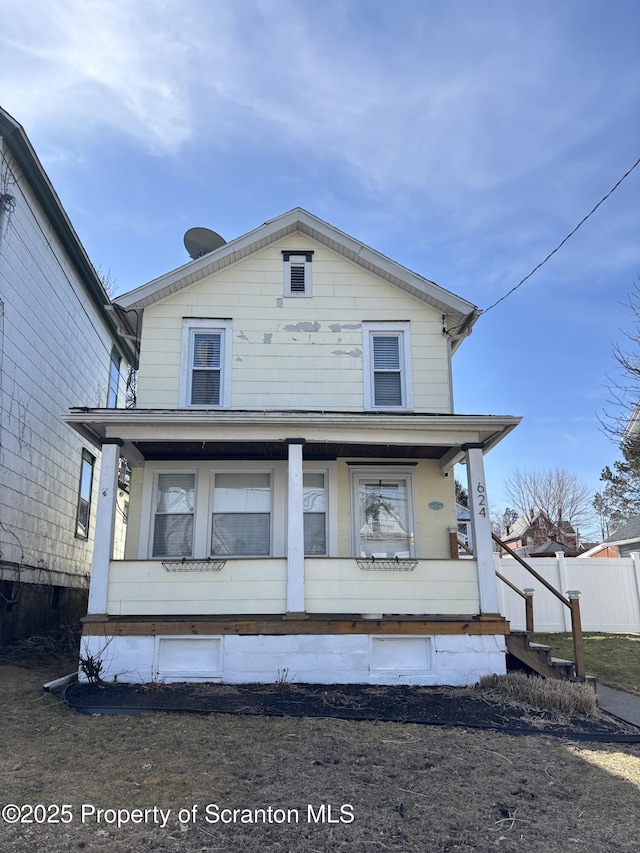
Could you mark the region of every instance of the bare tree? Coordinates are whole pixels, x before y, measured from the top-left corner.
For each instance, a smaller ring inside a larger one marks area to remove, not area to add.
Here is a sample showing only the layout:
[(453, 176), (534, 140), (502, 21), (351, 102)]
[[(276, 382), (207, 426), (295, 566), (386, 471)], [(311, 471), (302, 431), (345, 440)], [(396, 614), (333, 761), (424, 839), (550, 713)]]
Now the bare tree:
[(553, 537), (561, 541), (568, 524), (576, 531), (580, 528), (589, 527), (593, 525), (592, 493), (588, 486), (575, 474), (564, 469), (556, 468), (551, 470), (527, 472), (516, 469), (504, 483), (504, 493), (512, 508), (531, 523), (541, 512), (551, 524)]
[(640, 455), (640, 284), (636, 283), (625, 304), (632, 316), (632, 330), (622, 332), (627, 341), (627, 345), (613, 344), (613, 357), (618, 366), (620, 377), (612, 380), (609, 389), (610, 395), (609, 408), (604, 411), (601, 420), (604, 431), (615, 440), (626, 445), (625, 457), (632, 455)]

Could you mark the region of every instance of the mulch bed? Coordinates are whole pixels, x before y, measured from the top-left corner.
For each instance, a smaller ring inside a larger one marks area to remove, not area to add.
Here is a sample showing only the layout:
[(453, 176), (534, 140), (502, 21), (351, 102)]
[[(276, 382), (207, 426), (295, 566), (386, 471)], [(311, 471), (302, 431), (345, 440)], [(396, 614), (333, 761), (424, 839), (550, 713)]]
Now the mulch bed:
[(513, 733), (609, 736), (639, 740), (640, 731), (604, 714), (596, 716), (560, 716), (552, 711), (532, 708), (468, 689), (396, 686), (284, 684), (225, 685), (221, 684), (168, 684), (132, 685), (75, 683), (67, 688), (64, 699), (73, 709), (87, 713), (136, 713), (146, 711), (217, 713), (240, 715), (330, 717), (351, 720), (386, 721), (493, 729)]

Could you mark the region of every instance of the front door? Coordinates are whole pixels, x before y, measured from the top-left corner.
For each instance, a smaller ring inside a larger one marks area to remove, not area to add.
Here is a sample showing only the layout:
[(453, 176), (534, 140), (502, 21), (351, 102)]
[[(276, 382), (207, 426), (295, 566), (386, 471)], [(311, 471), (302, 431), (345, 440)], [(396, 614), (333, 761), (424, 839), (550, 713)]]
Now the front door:
[(404, 558), (414, 556), (413, 512), (411, 503), (411, 485), (409, 476), (401, 477), (358, 477), (356, 481), (356, 539), (357, 557)]

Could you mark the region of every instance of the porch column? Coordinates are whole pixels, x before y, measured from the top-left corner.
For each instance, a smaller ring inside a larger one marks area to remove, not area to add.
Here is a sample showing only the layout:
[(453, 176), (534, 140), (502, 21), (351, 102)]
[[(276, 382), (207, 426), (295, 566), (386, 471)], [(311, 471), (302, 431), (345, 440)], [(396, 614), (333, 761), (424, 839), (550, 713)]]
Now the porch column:
[(102, 446), (100, 473), (96, 509), (96, 518), (89, 594), (88, 615), (107, 614), (107, 597), (109, 565), (113, 550), (120, 450), (123, 442), (118, 439), (106, 439)]
[(297, 438), (287, 439), (288, 449), (288, 497), (287, 520), (287, 614), (300, 614), (305, 612), (304, 567), (304, 521), (303, 498), (303, 464), (302, 447), (305, 439)]
[(493, 553), (493, 545), (483, 461), (483, 443), (473, 443), (463, 445), (461, 449), (465, 452), (466, 460), (471, 521), (475, 555), (477, 560), (480, 606), (480, 613), (499, 614), (498, 596)]

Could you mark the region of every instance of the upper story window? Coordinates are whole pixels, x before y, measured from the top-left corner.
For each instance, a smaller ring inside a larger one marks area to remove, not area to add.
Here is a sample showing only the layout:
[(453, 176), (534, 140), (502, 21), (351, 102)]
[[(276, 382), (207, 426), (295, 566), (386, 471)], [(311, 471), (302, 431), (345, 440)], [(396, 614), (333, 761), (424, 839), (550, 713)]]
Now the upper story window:
[(120, 373), (121, 356), (114, 347), (111, 352), (109, 372), (109, 379), (107, 395), (107, 408), (117, 408)]
[(413, 407), (411, 368), (410, 326), (409, 322), (392, 322), (388, 323), (363, 323), (364, 404), (366, 410), (407, 410)]
[(283, 277), (284, 296), (310, 296), (312, 292), (312, 251), (283, 251), (283, 264), (284, 266)]
[(185, 407), (202, 408), (227, 408), (230, 404), (231, 349), (231, 321), (184, 318), (183, 323), (181, 368), (181, 405)]

